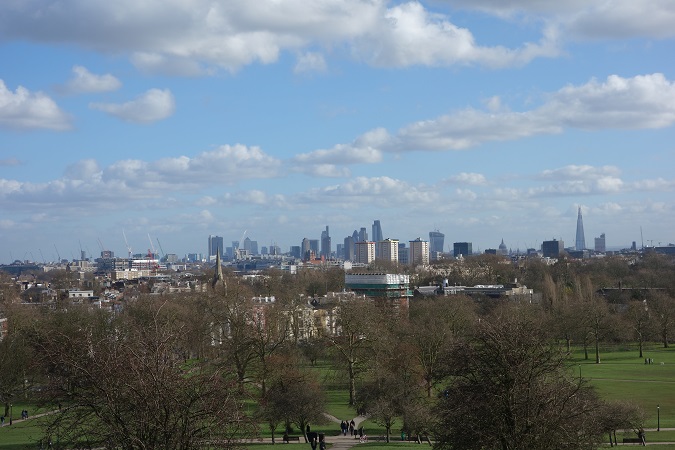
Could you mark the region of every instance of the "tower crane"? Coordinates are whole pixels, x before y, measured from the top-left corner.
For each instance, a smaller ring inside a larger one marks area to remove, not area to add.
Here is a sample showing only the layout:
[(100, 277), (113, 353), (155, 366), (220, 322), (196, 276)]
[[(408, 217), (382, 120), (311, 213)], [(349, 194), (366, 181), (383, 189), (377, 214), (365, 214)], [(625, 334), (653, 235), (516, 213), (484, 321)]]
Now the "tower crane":
[(164, 252), (160, 242), (159, 238), (156, 238), (156, 239), (158, 243), (162, 258), (165, 258), (166, 256), (165, 252)]
[(124, 229), (122, 230), (125, 243), (126, 247), (128, 251), (128, 258), (131, 259), (132, 257), (132, 249), (129, 245)]

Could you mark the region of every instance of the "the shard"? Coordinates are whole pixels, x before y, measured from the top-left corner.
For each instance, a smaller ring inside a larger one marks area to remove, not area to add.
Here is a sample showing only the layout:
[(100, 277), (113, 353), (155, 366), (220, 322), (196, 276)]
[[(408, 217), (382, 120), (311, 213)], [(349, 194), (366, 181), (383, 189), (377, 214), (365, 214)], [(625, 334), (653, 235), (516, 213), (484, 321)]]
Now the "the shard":
[(582, 214), (580, 206), (578, 209), (578, 214), (576, 234), (576, 242), (575, 249), (578, 251), (584, 250), (586, 249), (584, 232)]

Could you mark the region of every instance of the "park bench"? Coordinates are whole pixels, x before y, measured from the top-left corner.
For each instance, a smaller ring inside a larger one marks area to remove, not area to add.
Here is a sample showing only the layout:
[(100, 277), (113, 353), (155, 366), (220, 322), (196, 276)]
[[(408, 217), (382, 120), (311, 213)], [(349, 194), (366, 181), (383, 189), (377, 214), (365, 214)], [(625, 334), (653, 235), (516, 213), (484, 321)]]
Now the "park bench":
[(288, 436), (284, 438), (285, 443), (286, 442), (300, 442), (300, 436)]
[(643, 443), (642, 439), (638, 438), (623, 438), (623, 444), (643, 444)]

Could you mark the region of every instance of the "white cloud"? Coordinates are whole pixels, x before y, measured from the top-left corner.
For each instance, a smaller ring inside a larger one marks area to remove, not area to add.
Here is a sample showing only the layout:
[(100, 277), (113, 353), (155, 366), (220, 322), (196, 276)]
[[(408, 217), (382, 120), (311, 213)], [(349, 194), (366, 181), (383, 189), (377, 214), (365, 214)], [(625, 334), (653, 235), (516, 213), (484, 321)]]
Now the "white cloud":
[(53, 100), (45, 94), (39, 91), (32, 93), (20, 85), (14, 93), (6, 87), (4, 81), (0, 79), (0, 127), (19, 130), (30, 129), (48, 129), (60, 131), (71, 129), (70, 117), (59, 108)]
[(131, 101), (122, 104), (104, 103), (90, 103), (90, 108), (102, 111), (126, 121), (136, 123), (150, 123), (165, 119), (171, 116), (175, 110), (175, 101), (172, 93), (168, 90), (151, 89), (142, 95)]
[(477, 173), (469, 173), (463, 172), (456, 175), (449, 177), (448, 180), (453, 183), (462, 184), (473, 185), (475, 186), (486, 185), (487, 183), (486, 177), (484, 175)]
[(353, 144), (335, 146), (333, 150), (321, 150), (304, 155), (303, 158), (337, 156), (345, 149), (362, 149), (360, 142), (370, 139), (375, 142), (371, 147), (383, 152), (433, 151), (462, 150), (493, 141), (508, 141), (537, 135), (560, 133), (566, 128), (598, 130), (619, 128), (627, 129), (662, 128), (675, 124), (675, 83), (668, 81), (662, 73), (627, 78), (611, 75), (602, 83), (594, 79), (580, 86), (567, 86), (546, 96), (543, 105), (532, 110), (521, 112), (508, 111), (501, 103), (499, 112), (488, 112), (469, 108), (428, 120), (418, 121), (405, 126), (393, 134), (378, 128), (357, 138)]
[(64, 89), (67, 93), (75, 94), (82, 93), (93, 93), (113, 91), (118, 89), (123, 85), (117, 78), (110, 74), (100, 75), (91, 74), (84, 66), (74, 66), (72, 70), (74, 75), (74, 77), (65, 84)]
[(462, 8), (479, 10), (505, 18), (523, 15), (533, 18), (537, 18), (561, 29), (561, 34), (574, 39), (622, 39), (640, 37), (661, 39), (675, 37), (675, 29), (672, 25), (675, 21), (675, 6), (671, 0), (598, 0), (594, 1), (584, 0), (569, 0), (556, 2), (547, 0), (441, 0), (445, 3)]
[[(89, 211), (118, 208), (133, 202), (147, 203), (161, 198), (162, 202), (151, 207), (156, 208), (169, 206), (168, 194), (175, 192), (188, 195), (210, 187), (232, 185), (244, 180), (277, 177), (281, 163), (255, 147), (225, 145), (211, 151), (201, 153), (193, 157), (183, 156), (152, 161), (134, 160), (119, 160), (103, 168), (93, 159), (83, 160), (66, 167), (63, 177), (42, 183), (21, 182), (16, 180), (0, 179), (0, 205), (17, 209), (34, 209), (36, 205), (57, 205), (62, 209), (66, 204), (73, 210), (85, 209)], [(209, 205), (209, 196), (199, 201), (204, 207)]]
[(440, 194), (437, 189), (421, 185), (415, 186), (401, 180), (384, 176), (371, 178), (363, 177), (357, 177), (344, 183), (325, 187), (312, 189), (305, 193), (300, 195), (296, 201), (300, 203), (314, 203), (318, 202), (346, 208), (351, 207), (356, 207), (360, 205), (376, 204), (383, 206), (399, 205), (403, 208), (417, 207), (426, 208), (439, 200)]
[(385, 10), (384, 20), (378, 21), (368, 33), (357, 41), (354, 50), (362, 59), (379, 66), (400, 67), (415, 65), (435, 66), (477, 64), (489, 67), (503, 67), (526, 64), (534, 58), (558, 56), (560, 52), (555, 41), (544, 37), (540, 43), (527, 43), (518, 49), (510, 49), (503, 47), (483, 47), (476, 44), (474, 37), (468, 29), (458, 27), (449, 21), (446, 16), (429, 12), (420, 2), (406, 2)]
[(153, 72), (161, 71), (189, 76), (207, 73), (215, 67), (233, 71), (255, 62), (266, 64), (276, 62), (283, 50), (304, 54), (295, 70), (322, 68), (322, 59), (315, 54), (305, 53), (308, 48), (322, 47), (332, 51), (344, 49), (369, 64), (388, 67), (418, 65), (437, 66), (475, 64), (493, 67), (520, 65), (538, 57), (557, 56), (557, 44), (544, 35), (541, 43), (526, 43), (515, 49), (477, 45), (471, 32), (452, 23), (448, 16), (432, 12), (416, 1), (397, 3), (390, 7), (387, 0), (327, 0), (322, 2), (262, 0), (232, 0), (225, 2), (214, 0), (120, 0), (113, 2), (89, 2), (82, 0), (65, 0), (46, 8), (41, 0), (26, 0), (0, 5), (0, 38), (52, 43), (66, 43), (111, 53), (128, 53), (141, 70)]
[(322, 54), (315, 52), (307, 52), (298, 56), (298, 60), (294, 68), (294, 72), (300, 74), (300, 73), (315, 72), (325, 72), (327, 68), (326, 62)]
[(587, 129), (619, 128), (626, 129), (660, 128), (672, 125), (675, 121), (675, 83), (668, 81), (662, 73), (625, 78), (615, 75), (610, 75), (604, 83), (594, 79), (582, 86), (567, 86), (555, 93), (547, 103), (537, 113), (568, 127)]
[(562, 180), (576, 179), (585, 180), (594, 180), (603, 177), (617, 177), (621, 172), (619, 168), (615, 166), (604, 166), (598, 167), (587, 165), (569, 165), (559, 168), (545, 170), (537, 177), (541, 179)]
[(590, 4), (577, 13), (564, 17), (562, 21), (565, 30), (575, 36), (588, 39), (618, 39), (636, 37), (646, 37), (659, 39), (675, 37), (675, 4), (670, 0), (610, 0)]

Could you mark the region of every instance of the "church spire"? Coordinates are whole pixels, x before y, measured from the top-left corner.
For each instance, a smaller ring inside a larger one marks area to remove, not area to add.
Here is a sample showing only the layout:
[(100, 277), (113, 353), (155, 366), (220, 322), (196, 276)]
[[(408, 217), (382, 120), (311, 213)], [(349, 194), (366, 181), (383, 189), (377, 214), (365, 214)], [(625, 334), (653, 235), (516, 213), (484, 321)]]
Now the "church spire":
[(219, 281), (226, 287), (225, 280), (223, 275), (221, 261), (220, 256), (220, 252), (218, 251), (216, 255), (216, 261), (214, 275), (213, 279), (211, 284), (214, 289)]

